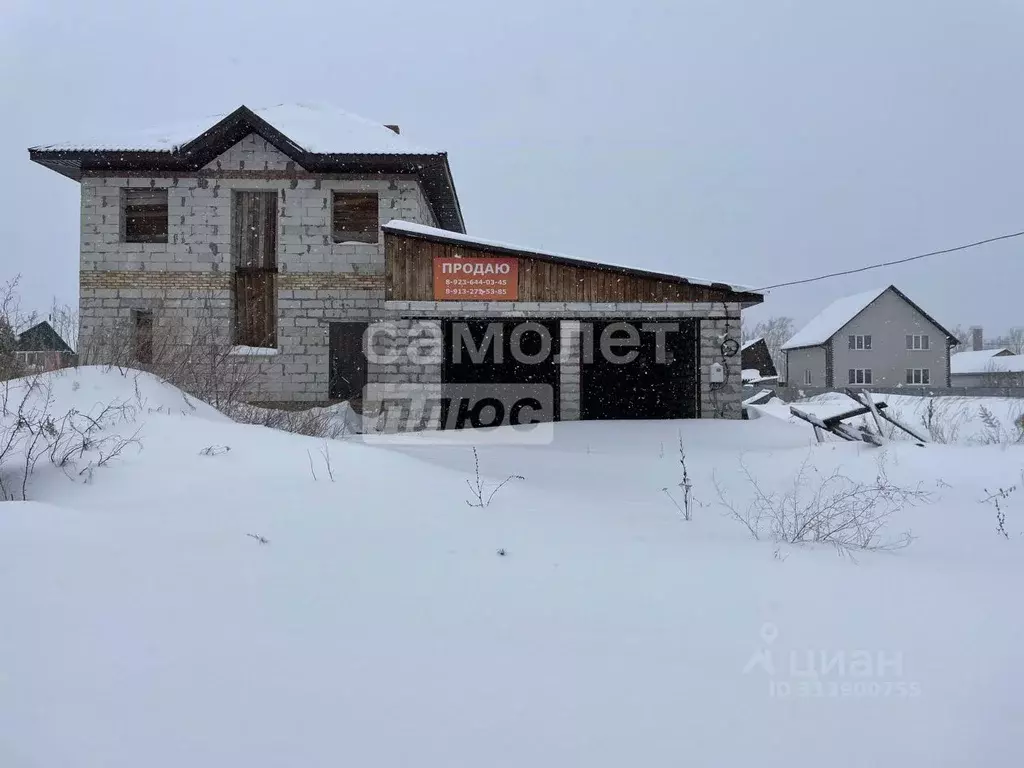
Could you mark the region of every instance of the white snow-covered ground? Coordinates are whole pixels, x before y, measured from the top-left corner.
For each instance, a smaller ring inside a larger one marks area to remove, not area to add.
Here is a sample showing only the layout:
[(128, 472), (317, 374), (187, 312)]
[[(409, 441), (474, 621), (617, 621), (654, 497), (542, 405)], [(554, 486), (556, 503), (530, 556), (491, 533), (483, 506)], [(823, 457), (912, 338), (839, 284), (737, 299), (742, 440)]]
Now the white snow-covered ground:
[[(0, 504), (0, 767), (90, 767), (466, 766), (1012, 766), (1022, 764), (1024, 614), (1018, 609), (1024, 574), (1024, 491), (1006, 500), (1008, 539), (1000, 537), (983, 489), (1021, 485), (1024, 448), (1002, 446), (813, 444), (809, 427), (773, 420), (558, 424), (551, 445), (485, 445), (479, 449), (480, 469), (490, 487), (517, 473), (483, 510), (466, 504), (475, 461), (470, 446), (447, 437), (418, 445), (318, 440), (235, 423), (153, 378), (83, 369), (52, 376), (54, 409), (91, 409), (118, 398), (138, 404), (134, 419), (112, 428), (142, 442), (84, 482), (41, 462), (27, 491), (32, 501)], [(737, 501), (753, 494), (739, 467), (741, 461), (767, 492), (789, 488), (800, 466), (872, 480), (881, 462), (892, 482), (929, 491), (931, 501), (896, 513), (890, 531), (911, 530), (917, 538), (906, 550), (844, 557), (831, 548), (756, 542), (718, 507), (713, 477)], [(684, 521), (661, 489), (680, 482), (680, 436), (699, 503), (693, 521)]]
[[(874, 394), (873, 400), (887, 404), (892, 414), (902, 422), (931, 440), (946, 443), (970, 445), (1024, 442), (1024, 399), (1003, 397), (933, 396)], [(825, 393), (790, 403), (775, 398), (765, 405), (755, 407), (755, 413), (772, 416), (794, 423), (803, 423), (790, 413), (789, 406), (794, 405), (810, 413), (824, 417), (848, 411), (857, 405), (844, 393)], [(883, 423), (884, 430), (891, 439), (911, 439), (898, 430)], [(863, 417), (857, 423), (867, 423)]]

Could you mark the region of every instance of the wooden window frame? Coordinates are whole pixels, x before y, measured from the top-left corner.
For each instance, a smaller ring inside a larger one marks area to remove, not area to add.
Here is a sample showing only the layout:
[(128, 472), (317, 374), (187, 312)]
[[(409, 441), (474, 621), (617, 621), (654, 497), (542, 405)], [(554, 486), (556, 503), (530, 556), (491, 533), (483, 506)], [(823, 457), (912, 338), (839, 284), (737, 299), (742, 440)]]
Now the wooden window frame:
[[(930, 386), (930, 368), (908, 368), (906, 371), (906, 384), (913, 386)], [(914, 379), (918, 379), (916, 382)]]
[[(167, 188), (139, 187), (123, 187), (121, 191), (121, 241), (125, 243), (169, 243), (169, 194)], [(153, 202), (133, 202), (133, 198), (146, 198), (163, 198)]]
[(231, 209), (231, 249), (233, 272), (232, 296), (233, 300), (232, 338), (234, 345), (275, 350), (278, 344), (277, 266), (279, 245), (278, 232), (280, 209), (280, 195), (278, 190), (252, 189), (232, 190)]
[(850, 334), (848, 338), (849, 349), (859, 351), (870, 351), (872, 348), (872, 334)]
[(929, 334), (907, 334), (906, 337), (907, 351), (928, 351), (930, 348)]
[(848, 384), (853, 385), (871, 385), (873, 381), (872, 369), (868, 368), (850, 368), (848, 371)]
[[(331, 190), (331, 234), (332, 242), (336, 244), (352, 242), (377, 245), (380, 241), (380, 218), (379, 209), (380, 201), (378, 192), (352, 192), (341, 190)], [(339, 203), (345, 200), (355, 203), (361, 202), (368, 207), (372, 207), (373, 213), (373, 224), (371, 228), (368, 216), (360, 225), (358, 221), (359, 215), (353, 216), (353, 221), (345, 222), (339, 222), (339, 217), (343, 216), (344, 212), (340, 210)]]
[(804, 374), (804, 386), (808, 386), (812, 385), (812, 373), (810, 369), (805, 369)]

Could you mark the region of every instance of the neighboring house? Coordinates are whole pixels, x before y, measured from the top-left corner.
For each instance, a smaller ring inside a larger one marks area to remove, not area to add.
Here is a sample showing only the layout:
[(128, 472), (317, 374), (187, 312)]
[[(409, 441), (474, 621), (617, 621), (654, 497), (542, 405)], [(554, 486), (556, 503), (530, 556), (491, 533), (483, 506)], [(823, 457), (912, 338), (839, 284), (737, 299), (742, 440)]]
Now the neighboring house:
[(748, 341), (741, 346), (741, 356), (742, 378), (745, 384), (767, 383), (776, 381), (779, 376), (766, 343), (762, 337)]
[(866, 386), (889, 387), (909, 386), (948, 387), (950, 348), (956, 341), (952, 334), (893, 285), (840, 299), (828, 306), (782, 346), (786, 356), (787, 384), (795, 387), (806, 386), (823, 387)]
[(71, 348), (46, 320), (23, 331), (18, 337), (16, 356), (28, 373), (33, 373), (54, 370), (75, 364), (75, 353)]
[[(408, 385), (422, 388), (424, 402), (444, 401), (467, 387), (540, 388), (552, 399), (549, 418), (741, 417), (741, 375), (722, 341), (739, 328), (741, 309), (764, 301), (762, 295), (740, 287), (580, 259), (467, 236), (446, 153), (418, 147), (392, 128), (330, 108), (283, 105), (255, 111), (243, 106), (228, 115), (162, 130), (30, 149), (30, 159), (81, 184), (80, 346), (94, 362), (123, 358), (157, 366), (165, 350), (210, 327), (202, 341), (252, 365), (258, 373), (244, 390), (251, 402), (320, 404), (366, 396), (376, 414), (378, 401)], [(636, 356), (616, 366), (590, 353), (611, 334), (622, 333), (640, 348)], [(524, 360), (511, 359), (527, 339), (540, 345)], [(462, 344), (479, 346), (480, 356), (462, 357)]]
[(1024, 355), (1013, 355), (1009, 349), (1003, 348), (973, 350), (952, 354), (950, 360), (952, 385), (960, 387), (1024, 387)]

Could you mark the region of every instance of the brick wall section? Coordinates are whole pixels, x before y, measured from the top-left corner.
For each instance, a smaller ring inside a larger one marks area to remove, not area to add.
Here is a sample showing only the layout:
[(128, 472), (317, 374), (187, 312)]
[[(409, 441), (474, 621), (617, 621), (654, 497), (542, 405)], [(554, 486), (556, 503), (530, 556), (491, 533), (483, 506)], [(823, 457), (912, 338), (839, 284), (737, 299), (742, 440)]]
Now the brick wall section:
[(293, 171), (297, 168), (296, 163), (264, 139), (256, 134), (251, 134), (205, 166), (205, 170)]
[[(368, 359), (368, 396), (364, 402), (364, 415), (377, 414), (377, 428), (387, 433), (408, 429), (410, 425), (420, 428), (436, 428), (440, 423), (440, 406), (443, 357), (443, 339), (441, 322), (437, 320), (413, 318), (391, 319), (374, 327), (366, 343)], [(412, 418), (393, 407), (396, 397), (406, 398), (420, 412)]]
[[(216, 159), (196, 177), (86, 176), (81, 183), (82, 202), (80, 301), (80, 346), (88, 360), (110, 358), (112, 344), (123, 345), (133, 308), (153, 311), (157, 333), (194, 329), (199, 323), (212, 323), (224, 344), (231, 342), (231, 199), (233, 190), (276, 190), (278, 194), (278, 356), (252, 358), (252, 363), (259, 371), (254, 396), (263, 399), (286, 399), (313, 402), (328, 399), (328, 319), (368, 320), (378, 315), (383, 304), (384, 237), (376, 244), (331, 242), (331, 191), (378, 192), (381, 223), (397, 218), (431, 225), (436, 222), (417, 181), (410, 177), (376, 178), (335, 175), (310, 176), (258, 136), (249, 136)], [(169, 232), (167, 244), (123, 243), (121, 195), (125, 187), (167, 188), (169, 207)]]
[[(149, 289), (172, 290), (176, 289), (200, 291), (205, 290), (231, 290), (231, 274), (222, 272), (134, 272), (119, 270), (94, 270), (80, 273), (80, 287), (83, 291), (104, 290), (118, 290), (122, 298), (134, 298), (134, 291)], [(345, 273), (295, 273), (278, 275), (278, 290), (302, 290), (325, 291), (339, 290), (356, 291), (384, 291), (384, 279), (382, 275), (360, 275)]]
[(559, 405), (560, 419), (568, 421), (579, 419), (581, 408), (581, 330), (579, 321), (564, 320), (560, 322), (559, 356)]

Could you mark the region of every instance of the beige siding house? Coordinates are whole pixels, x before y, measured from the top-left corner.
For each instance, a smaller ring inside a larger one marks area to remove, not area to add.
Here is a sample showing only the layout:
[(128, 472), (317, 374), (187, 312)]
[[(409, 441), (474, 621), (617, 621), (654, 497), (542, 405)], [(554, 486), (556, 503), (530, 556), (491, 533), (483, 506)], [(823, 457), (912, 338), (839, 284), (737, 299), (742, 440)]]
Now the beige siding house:
[(953, 335), (898, 289), (890, 286), (839, 299), (831, 304), (782, 346), (785, 356), (789, 386), (834, 387), (950, 387), (950, 347), (957, 342)]

